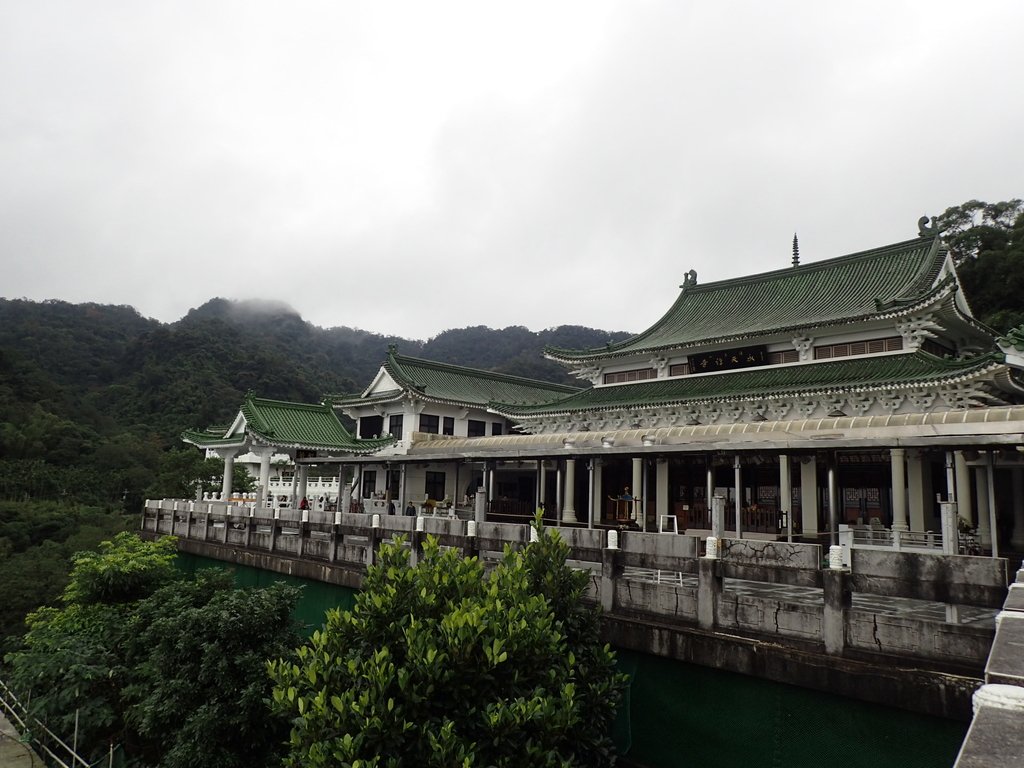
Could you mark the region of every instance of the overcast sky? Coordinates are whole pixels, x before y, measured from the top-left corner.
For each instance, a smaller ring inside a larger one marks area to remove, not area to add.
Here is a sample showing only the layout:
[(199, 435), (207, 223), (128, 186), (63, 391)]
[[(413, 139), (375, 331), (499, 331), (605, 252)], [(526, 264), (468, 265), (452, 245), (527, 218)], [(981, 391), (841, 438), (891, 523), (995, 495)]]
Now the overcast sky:
[(170, 322), (212, 297), (282, 299), (312, 322), (426, 339), (449, 327), (524, 325), (534, 330), (568, 323), (641, 332), (664, 313), (691, 267), (706, 282), (789, 265), (796, 230), (804, 263), (914, 237), (917, 218), (973, 198), (992, 201), (1024, 196), (1023, 2), (988, 2), (582, 2), (195, 2), (0, 0), (0, 296), (132, 304), (144, 315)]

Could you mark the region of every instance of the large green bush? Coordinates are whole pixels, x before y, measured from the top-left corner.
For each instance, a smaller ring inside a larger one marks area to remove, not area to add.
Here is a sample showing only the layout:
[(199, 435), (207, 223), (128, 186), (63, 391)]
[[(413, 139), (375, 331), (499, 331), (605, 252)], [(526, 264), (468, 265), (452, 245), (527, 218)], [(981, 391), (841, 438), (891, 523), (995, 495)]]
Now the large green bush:
[(419, 563), (410, 568), (404, 543), (384, 544), (352, 611), (329, 611), (326, 627), (297, 651), (297, 659), (270, 663), (275, 708), (292, 717), (291, 752), (285, 764), (312, 768), (318, 766), (603, 766), (615, 763), (610, 731), (626, 678), (615, 671), (613, 653), (600, 642), (597, 612), (580, 602), (589, 576), (566, 566), (568, 548), (555, 531), (542, 531), (538, 540), (521, 551), (506, 550), (502, 561), (489, 573), (477, 558), (463, 558), (455, 549), (442, 551), (434, 538), (427, 538)]

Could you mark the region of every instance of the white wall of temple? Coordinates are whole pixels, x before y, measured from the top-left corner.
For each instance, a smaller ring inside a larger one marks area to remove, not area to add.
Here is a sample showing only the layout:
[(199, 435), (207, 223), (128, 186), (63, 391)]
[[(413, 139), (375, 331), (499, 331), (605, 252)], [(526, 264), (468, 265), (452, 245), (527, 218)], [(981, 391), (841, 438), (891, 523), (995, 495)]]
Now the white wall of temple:
[[(409, 447), (412, 433), (417, 432), (464, 437), (470, 436), (471, 427), (478, 431), (474, 436), (490, 436), (510, 433), (510, 423), (503, 417), (490, 413), (483, 407), (462, 407), (436, 403), (393, 403), (375, 407), (347, 409), (348, 415), (356, 420), (356, 434), (362, 437), (368, 437), (374, 434), (394, 434), (397, 430), (392, 431), (396, 425), (391, 417), (401, 417), (401, 439), (391, 453), (404, 453)], [(376, 421), (379, 417), (379, 431)]]

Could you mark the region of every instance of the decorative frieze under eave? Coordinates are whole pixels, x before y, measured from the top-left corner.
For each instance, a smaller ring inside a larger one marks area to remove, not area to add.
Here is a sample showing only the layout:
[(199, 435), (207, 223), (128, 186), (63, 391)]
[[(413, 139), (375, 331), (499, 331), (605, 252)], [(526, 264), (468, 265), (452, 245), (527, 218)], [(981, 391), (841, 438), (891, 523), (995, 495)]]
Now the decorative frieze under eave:
[(1001, 406), (1024, 401), (1024, 388), (1007, 366), (995, 363), (969, 376), (952, 377), (932, 382), (915, 382), (912, 386), (858, 387), (836, 387), (824, 390), (790, 393), (776, 397), (750, 396), (725, 397), (651, 407), (627, 407), (524, 417), (520, 416), (518, 430), (532, 434), (570, 433), (630, 429), (648, 429), (717, 424), (757, 423), (767, 421), (779, 422), (817, 418), (851, 416), (885, 416), (897, 414), (927, 413)]

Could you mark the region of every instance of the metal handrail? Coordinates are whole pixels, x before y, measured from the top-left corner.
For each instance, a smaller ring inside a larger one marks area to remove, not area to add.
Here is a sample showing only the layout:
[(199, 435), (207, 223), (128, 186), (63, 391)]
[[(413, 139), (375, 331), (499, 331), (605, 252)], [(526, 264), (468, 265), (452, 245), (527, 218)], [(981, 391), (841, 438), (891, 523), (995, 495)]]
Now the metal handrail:
[[(39, 720), (29, 714), (26, 706), (20, 703), (14, 691), (0, 678), (0, 709), (25, 739), (26, 735), (30, 742), (61, 768), (93, 768), (98, 763), (91, 763), (84, 759)], [(64, 751), (60, 754), (51, 749), (48, 743), (33, 734), (38, 731), (44, 734)], [(112, 765), (114, 750), (113, 744), (110, 750), (110, 765)]]

